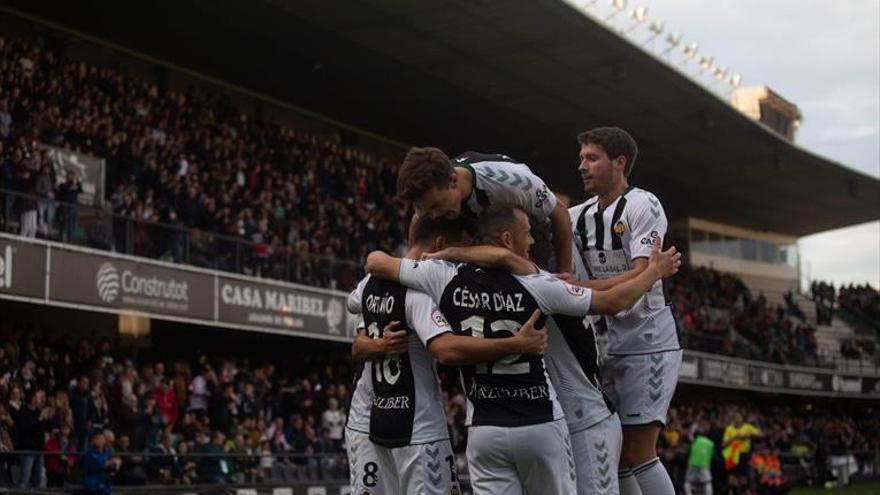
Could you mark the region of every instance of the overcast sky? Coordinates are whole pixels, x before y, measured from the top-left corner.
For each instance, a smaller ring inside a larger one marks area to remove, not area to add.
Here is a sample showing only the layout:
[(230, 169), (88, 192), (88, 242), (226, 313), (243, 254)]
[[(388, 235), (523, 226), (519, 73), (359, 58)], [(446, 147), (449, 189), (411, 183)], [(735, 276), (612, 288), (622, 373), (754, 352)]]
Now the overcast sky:
[[(646, 6), (648, 20), (664, 20), (666, 31), (680, 31), (684, 43), (697, 42), (698, 53), (713, 56), (716, 62), (742, 75), (743, 86), (766, 85), (799, 106), (804, 119), (795, 139), (799, 145), (874, 177), (880, 176), (880, 0), (718, 0), (706, 1), (684, 0), (628, 0), (627, 7)], [(880, 221), (810, 236), (800, 240), (803, 276), (838, 282), (868, 282), (880, 288)], [(611, 12), (609, 0), (597, 0), (590, 11), (601, 18)], [(621, 14), (614, 19), (618, 27), (628, 26), (632, 22)], [(649, 33), (643, 26), (633, 33), (634, 39), (645, 39)], [(590, 0), (571, 0), (570, 3), (582, 5)], [(656, 48), (661, 49), (664, 41), (657, 39)]]

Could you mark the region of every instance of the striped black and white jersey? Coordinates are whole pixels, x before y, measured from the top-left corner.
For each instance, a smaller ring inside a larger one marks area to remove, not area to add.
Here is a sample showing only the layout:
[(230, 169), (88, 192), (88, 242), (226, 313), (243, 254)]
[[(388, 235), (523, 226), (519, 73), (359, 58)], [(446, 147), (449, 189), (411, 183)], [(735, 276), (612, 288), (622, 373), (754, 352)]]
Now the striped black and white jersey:
[[(372, 377), (372, 371), (373, 363), (370, 361), (364, 361), (355, 368), (352, 397), (348, 413), (346, 427), (355, 431), (366, 434), (369, 434), (370, 412), (373, 400)], [(358, 326), (357, 331), (366, 330), (362, 321)]]
[(469, 218), (477, 218), (484, 209), (494, 205), (509, 205), (521, 207), (531, 217), (533, 226), (542, 227), (549, 224), (549, 215), (556, 206), (557, 198), (541, 178), (535, 175), (526, 164), (519, 163), (505, 155), (467, 152), (452, 160), (453, 165), (467, 168), (473, 174), (473, 189), (469, 198), (462, 203), (462, 215)]
[(546, 326), (549, 332), (545, 358), (548, 373), (558, 395), (570, 433), (575, 433), (586, 429), (602, 421), (612, 414), (614, 410), (610, 402), (601, 389), (599, 350), (594, 329), (583, 317), (561, 315), (557, 314), (548, 319)]
[[(650, 257), (653, 240), (665, 238), (668, 226), (664, 210), (658, 199), (651, 193), (638, 188), (631, 187), (605, 209), (599, 207), (598, 197), (594, 197), (581, 204), (569, 209), (573, 232), (574, 250), (578, 255), (574, 256), (575, 274), (582, 279), (604, 279), (619, 275), (631, 269), (635, 259)], [(640, 354), (680, 349), (674, 320), (665, 300), (662, 281), (657, 281), (649, 292), (645, 295), (631, 308), (605, 318), (609, 333), (608, 355)]]
[[(482, 338), (504, 338), (513, 336), (538, 308), (545, 314), (556, 313), (582, 317), (587, 314), (591, 301), (591, 290), (568, 284), (543, 271), (536, 275), (520, 276), (499, 270), (486, 269), (466, 264), (455, 264), (438, 260), (422, 261), (402, 260), (399, 273), (401, 283), (425, 292), (437, 302), (456, 334)], [(555, 390), (547, 374), (544, 356), (511, 355), (496, 361), (461, 367), (463, 384), (467, 398), (467, 425), (513, 427), (559, 420), (563, 415)], [(546, 317), (542, 315), (537, 326), (542, 325)]]
[(360, 282), (348, 299), (349, 311), (362, 314), (368, 335), (372, 338), (381, 338), (387, 325), (393, 321), (400, 321), (400, 328), (415, 336), (409, 339), (408, 353), (398, 356), (387, 356), (373, 361), (370, 373), (373, 395), (369, 421), (370, 440), (377, 444), (390, 448), (433, 442), (449, 438), (439, 381), (434, 359), (426, 350), (427, 342), (451, 329), (434, 302), (426, 295), (390, 281), (368, 276)]

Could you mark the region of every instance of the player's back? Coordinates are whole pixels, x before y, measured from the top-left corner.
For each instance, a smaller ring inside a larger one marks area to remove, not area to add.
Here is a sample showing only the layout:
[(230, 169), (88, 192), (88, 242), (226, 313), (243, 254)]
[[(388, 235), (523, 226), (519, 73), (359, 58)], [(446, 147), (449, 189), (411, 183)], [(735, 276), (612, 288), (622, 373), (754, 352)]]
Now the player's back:
[[(416, 443), (426, 443), (448, 438), (444, 413), (434, 359), (427, 351), (419, 336), (411, 335), (407, 353), (397, 356), (388, 356), (372, 361), (371, 376), (374, 396), (370, 417), (370, 439), (376, 443), (388, 447), (398, 447)], [(401, 328), (411, 334), (415, 333), (412, 315), (421, 309), (428, 312), (433, 305), (427, 296), (396, 283), (370, 276), (361, 287), (361, 301), (364, 323), (371, 338), (381, 338), (386, 326), (395, 321), (400, 322)]]
[[(468, 425), (519, 426), (553, 421), (563, 416), (553, 388), (547, 377), (543, 356), (512, 355), (497, 361), (462, 367), (462, 377), (468, 400)], [(456, 274), (445, 287), (439, 306), (455, 332), (479, 338), (504, 338), (513, 336), (539, 306), (532, 294), (512, 275), (504, 271), (485, 269), (470, 265), (460, 265)], [(542, 315), (538, 325), (544, 324)]]

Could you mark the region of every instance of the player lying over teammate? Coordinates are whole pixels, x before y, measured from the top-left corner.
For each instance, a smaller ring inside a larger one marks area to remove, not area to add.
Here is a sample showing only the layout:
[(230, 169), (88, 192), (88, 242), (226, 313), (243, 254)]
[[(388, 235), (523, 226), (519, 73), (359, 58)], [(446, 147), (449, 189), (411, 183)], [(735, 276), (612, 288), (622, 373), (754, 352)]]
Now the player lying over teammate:
[(536, 243), (531, 252), (531, 258), (542, 268), (568, 273), (572, 268), (572, 235), (566, 208), (549, 189), (543, 180), (532, 173), (528, 166), (505, 155), (469, 152), (451, 160), (442, 150), (431, 147), (420, 148), (414, 147), (409, 150), (398, 173), (397, 192), (399, 199), (412, 204), (418, 217), (461, 217), (474, 221), (488, 208), (495, 206), (514, 206), (520, 208), (529, 215)]

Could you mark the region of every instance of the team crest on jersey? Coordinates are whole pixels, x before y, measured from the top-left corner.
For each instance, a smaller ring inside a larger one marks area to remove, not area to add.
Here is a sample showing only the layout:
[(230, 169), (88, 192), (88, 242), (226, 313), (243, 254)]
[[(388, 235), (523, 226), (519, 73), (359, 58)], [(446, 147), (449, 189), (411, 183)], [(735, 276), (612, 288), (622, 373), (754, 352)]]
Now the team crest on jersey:
[(601, 264), (605, 264), (607, 261), (607, 257), (604, 251), (599, 251), (597, 255), (598, 259), (598, 260)]
[(439, 310), (434, 310), (432, 314), (432, 319), (435, 324), (439, 327), (448, 327), (449, 323), (448, 322)]
[(625, 233), (626, 229), (626, 225), (622, 222), (624, 221), (619, 221), (614, 225), (613, 229), (614, 233), (618, 236), (622, 236)]
[(563, 282), (565, 286), (569, 293), (573, 294), (571, 295), (579, 296), (583, 295), (585, 289), (583, 287), (575, 285), (565, 282)]

